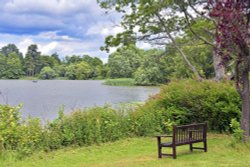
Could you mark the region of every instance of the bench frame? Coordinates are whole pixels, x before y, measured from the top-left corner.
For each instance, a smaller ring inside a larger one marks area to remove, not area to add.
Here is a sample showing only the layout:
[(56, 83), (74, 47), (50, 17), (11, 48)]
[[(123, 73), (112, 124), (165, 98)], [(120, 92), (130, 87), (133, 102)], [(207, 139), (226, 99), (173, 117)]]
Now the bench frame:
[[(192, 153), (193, 149), (200, 149), (205, 151), (203, 152), (207, 152), (207, 123), (200, 123), (198, 124), (194, 124), (178, 126), (173, 126), (173, 134), (172, 136), (168, 135), (157, 135), (158, 156), (158, 158), (162, 158), (162, 156), (171, 156), (174, 158), (172, 159), (176, 159), (176, 147), (178, 146), (185, 145), (189, 144), (189, 148)], [(162, 153), (162, 148), (164, 147), (168, 147), (172, 148), (172, 154), (168, 154)], [(161, 138), (163, 137), (172, 137), (172, 142), (164, 143), (162, 143)], [(203, 142), (204, 146), (203, 148), (199, 147), (194, 147), (193, 144), (196, 143), (200, 143), (198, 142)]]

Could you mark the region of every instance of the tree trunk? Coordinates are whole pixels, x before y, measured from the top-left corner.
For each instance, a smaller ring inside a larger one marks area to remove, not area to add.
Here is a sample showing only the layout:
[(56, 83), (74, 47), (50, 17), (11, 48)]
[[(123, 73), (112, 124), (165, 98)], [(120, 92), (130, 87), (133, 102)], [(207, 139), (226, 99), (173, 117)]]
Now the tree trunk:
[(221, 62), (221, 58), (214, 50), (213, 57), (213, 63), (215, 74), (214, 80), (216, 81), (220, 81), (220, 80), (224, 79), (225, 73), (225, 68), (223, 64), (221, 64), (222, 60)]
[(249, 117), (250, 107), (249, 90), (249, 72), (247, 69), (244, 73), (243, 71), (242, 80), (242, 90), (241, 94), (242, 104), (242, 112), (240, 121), (241, 125), (241, 129), (244, 131), (243, 136), (243, 140), (244, 142), (248, 142), (249, 140)]

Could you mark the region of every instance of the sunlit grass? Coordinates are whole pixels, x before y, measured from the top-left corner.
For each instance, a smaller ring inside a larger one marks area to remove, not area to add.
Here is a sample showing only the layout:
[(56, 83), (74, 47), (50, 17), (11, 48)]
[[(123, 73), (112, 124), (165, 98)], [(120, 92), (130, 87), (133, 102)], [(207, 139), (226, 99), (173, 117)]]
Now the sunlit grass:
[[(189, 152), (188, 146), (183, 146), (177, 147), (177, 159), (175, 160), (169, 157), (164, 157), (161, 159), (157, 158), (156, 138), (135, 138), (122, 140), (112, 143), (108, 143), (98, 146), (94, 146), (78, 148), (67, 148), (48, 153), (37, 153), (23, 160), (19, 160), (15, 161), (10, 155), (8, 160), (0, 160), (0, 166), (7, 167), (138, 167), (142, 166), (149, 167), (159, 166), (170, 167), (210, 167), (226, 166), (237, 167), (248, 167), (250, 164), (250, 145), (240, 144), (236, 145), (234, 148), (230, 146), (230, 136), (210, 134), (208, 141), (208, 152), (206, 153), (200, 150), (195, 150), (193, 153)], [(171, 152), (171, 149), (164, 149), (165, 152)]]
[(20, 80), (39, 80), (39, 78), (37, 77), (27, 76), (23, 76), (25, 77), (20, 78)]
[(106, 85), (115, 86), (134, 86), (135, 84), (134, 79), (130, 78), (119, 78), (115, 79), (109, 79), (105, 80), (104, 84)]

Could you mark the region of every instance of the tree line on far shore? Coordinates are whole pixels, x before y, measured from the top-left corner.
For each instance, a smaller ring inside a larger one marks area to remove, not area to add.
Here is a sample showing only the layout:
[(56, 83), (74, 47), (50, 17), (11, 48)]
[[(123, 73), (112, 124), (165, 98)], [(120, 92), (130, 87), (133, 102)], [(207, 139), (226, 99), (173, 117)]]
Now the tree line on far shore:
[(74, 55), (70, 56), (66, 56), (63, 60), (59, 58), (59, 54), (55, 53), (51, 55), (43, 55), (39, 52), (36, 44), (33, 44), (28, 47), (27, 52), (24, 56), (19, 50), (15, 44), (9, 44), (1, 48), (0, 55), (0, 79), (19, 79), (25, 77), (37, 77), (41, 79), (52, 79), (62, 77), (66, 79), (78, 80), (94, 78), (100, 77), (104, 77), (105, 75), (103, 62), (99, 58), (95, 57), (91, 57), (87, 55), (81, 56)]
[[(51, 79), (60, 78), (74, 80), (101, 79), (112, 78), (132, 78), (135, 80), (135, 84), (140, 85), (155, 85), (165, 83), (174, 78), (187, 78), (192, 77), (192, 73), (182, 59), (174, 49), (170, 47), (165, 50), (157, 49), (144, 50), (138, 48), (134, 45), (125, 46), (119, 48), (114, 52), (109, 55), (108, 62), (104, 64), (100, 58), (87, 55), (73, 55), (67, 56), (62, 59), (58, 58), (61, 57), (56, 53), (49, 55), (42, 55), (37, 45), (33, 44), (28, 47), (25, 55), (23, 55), (15, 44), (9, 44), (1, 48), (0, 53), (0, 79), (17, 79), (29, 77), (37, 77), (41, 79)], [(195, 64), (197, 64), (200, 73), (206, 78), (212, 78), (214, 74), (212, 63), (212, 55), (211, 50), (208, 46), (200, 45), (185, 48), (190, 60)], [(184, 41), (188, 39), (180, 39)]]

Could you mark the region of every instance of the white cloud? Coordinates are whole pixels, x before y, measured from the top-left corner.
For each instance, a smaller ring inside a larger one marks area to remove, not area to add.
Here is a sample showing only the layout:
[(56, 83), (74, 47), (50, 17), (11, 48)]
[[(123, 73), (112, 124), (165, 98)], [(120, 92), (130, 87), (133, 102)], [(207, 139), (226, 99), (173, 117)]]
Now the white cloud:
[(43, 32), (39, 34), (38, 35), (37, 37), (43, 38), (51, 40), (57, 40), (70, 41), (77, 40), (66, 35), (61, 35), (60, 37), (57, 33), (57, 31), (49, 31), (47, 32)]
[(49, 54), (55, 53), (58, 46), (58, 42), (52, 41), (54, 42), (47, 43), (49, 44), (41, 45), (40, 44), (40, 49), (42, 53), (46, 55)]
[(39, 14), (41, 13), (45, 14), (62, 15), (70, 15), (73, 13), (77, 13), (82, 10), (90, 10), (94, 8), (95, 4), (96, 3), (90, 3), (94, 0), (14, 0), (10, 1), (4, 5), (4, 10), (13, 13), (35, 13)]
[(89, 40), (83, 40), (71, 38), (66, 36), (62, 36), (62, 37), (56, 34), (56, 32), (50, 32), (46, 33), (42, 33), (37, 35), (22, 35), (22, 36), (6, 34), (1, 34), (0, 32), (0, 39), (4, 39), (4, 42), (0, 42), (0, 47), (6, 46), (7, 44), (12, 43), (16, 44), (16, 45), (23, 54), (25, 56), (28, 47), (32, 44), (37, 44), (38, 48), (39, 51), (44, 55), (50, 55), (56, 52), (58, 53), (61, 58), (66, 57), (64, 56), (78, 55), (82, 55), (87, 54), (91, 56), (95, 56), (98, 57), (105, 62), (107, 62), (108, 54), (104, 52), (100, 51), (99, 47), (103, 44), (101, 41)]
[(17, 45), (17, 46), (21, 52), (25, 55), (25, 54), (27, 51), (28, 46), (35, 43), (34, 42), (31, 38), (23, 38), (25, 39), (20, 39), (22, 40), (18, 42)]
[[(0, 13), (1, 11), (0, 20), (0, 47), (1, 47), (10, 43), (16, 44), (20, 51), (25, 55), (28, 46), (32, 44), (37, 44), (39, 50), (44, 54), (49, 55), (55, 52), (59, 54), (61, 58), (67, 55), (79, 54), (78, 55), (88, 54), (91, 56), (97, 56), (105, 62), (107, 61), (108, 54), (99, 50), (100, 46), (104, 45), (104, 38), (108, 35), (115, 35), (123, 30), (121, 27), (115, 26), (120, 20), (120, 15), (114, 14), (105, 15), (103, 10), (98, 5), (95, 0), (1, 0)], [(114, 47), (112, 51), (117, 50)]]
[(142, 48), (140, 49), (145, 49), (146, 50), (154, 48), (151, 44), (143, 42), (144, 41), (141, 41), (136, 43), (137, 47)]
[(104, 37), (108, 36), (109, 35), (115, 35), (124, 31), (124, 30), (121, 26), (115, 25), (111, 22), (105, 21), (107, 22), (103, 22), (101, 21), (96, 24), (89, 27), (86, 33), (86, 35), (100, 35)]

